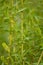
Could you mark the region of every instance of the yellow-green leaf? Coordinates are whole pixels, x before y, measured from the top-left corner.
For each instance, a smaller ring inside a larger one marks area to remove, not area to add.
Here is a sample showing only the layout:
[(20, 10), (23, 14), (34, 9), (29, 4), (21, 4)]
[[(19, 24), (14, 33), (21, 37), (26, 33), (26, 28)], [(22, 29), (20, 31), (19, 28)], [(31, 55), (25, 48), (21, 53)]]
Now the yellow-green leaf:
[(3, 48), (8, 52), (10, 52), (10, 49), (8, 45), (4, 42), (5, 43), (2, 43)]

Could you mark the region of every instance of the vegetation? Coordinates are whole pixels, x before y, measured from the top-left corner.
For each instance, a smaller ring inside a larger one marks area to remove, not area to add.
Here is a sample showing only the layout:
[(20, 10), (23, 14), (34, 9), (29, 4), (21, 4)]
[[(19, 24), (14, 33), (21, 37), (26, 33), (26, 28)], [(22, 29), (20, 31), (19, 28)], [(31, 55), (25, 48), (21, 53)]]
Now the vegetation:
[(43, 0), (0, 0), (0, 65), (43, 65)]

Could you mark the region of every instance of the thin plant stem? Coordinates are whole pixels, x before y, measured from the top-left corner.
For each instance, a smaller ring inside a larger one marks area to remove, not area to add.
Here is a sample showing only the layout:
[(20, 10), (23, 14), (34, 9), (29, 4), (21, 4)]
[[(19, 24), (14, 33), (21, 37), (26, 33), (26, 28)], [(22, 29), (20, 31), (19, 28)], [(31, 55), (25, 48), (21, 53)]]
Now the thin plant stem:
[[(22, 18), (21, 23), (21, 38), (22, 42), (23, 42), (23, 28), (24, 30), (23, 25), (24, 22), (23, 17), (23, 12), (21, 12), (21, 20)], [(22, 49), (22, 53), (21, 51), (22, 57), (22, 65), (24, 65), (24, 63), (23, 56), (24, 58), (23, 52), (23, 48), (24, 44), (22, 43), (21, 49)], [(22, 9), (24, 7), (23, 4), (23, 0), (21, 0)]]
[[(10, 21), (10, 31), (9, 38), (9, 42), (10, 52), (11, 50), (13, 38), (12, 34), (13, 35), (12, 29), (13, 31), (14, 24), (13, 26), (14, 22), (12, 16), (11, 14)], [(14, 61), (12, 57), (11, 58), (11, 53), (9, 53), (9, 55), (12, 65), (14, 65)], [(11, 7), (13, 7), (13, 0), (11, 0)], [(10, 16), (10, 15), (9, 14), (9, 16)]]
[(38, 61), (37, 65), (39, 65), (43, 55), (43, 50), (42, 52), (38, 60)]

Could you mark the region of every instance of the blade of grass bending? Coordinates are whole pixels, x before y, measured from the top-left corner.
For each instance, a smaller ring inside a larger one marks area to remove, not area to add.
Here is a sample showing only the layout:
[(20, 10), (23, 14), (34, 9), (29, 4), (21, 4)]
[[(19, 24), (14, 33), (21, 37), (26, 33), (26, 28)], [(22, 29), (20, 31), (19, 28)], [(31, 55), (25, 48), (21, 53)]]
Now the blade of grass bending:
[(42, 52), (38, 60), (38, 61), (37, 65), (39, 65), (43, 55), (43, 50)]

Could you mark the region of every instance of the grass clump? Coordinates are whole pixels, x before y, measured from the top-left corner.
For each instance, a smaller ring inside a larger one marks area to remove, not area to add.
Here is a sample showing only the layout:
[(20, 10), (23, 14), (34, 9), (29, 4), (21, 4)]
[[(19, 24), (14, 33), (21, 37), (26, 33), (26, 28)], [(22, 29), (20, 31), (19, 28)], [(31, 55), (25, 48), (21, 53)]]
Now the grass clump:
[(0, 0), (0, 65), (43, 65), (43, 0), (39, 0), (33, 1), (35, 0), (23, 0), (25, 1), (21, 0)]

